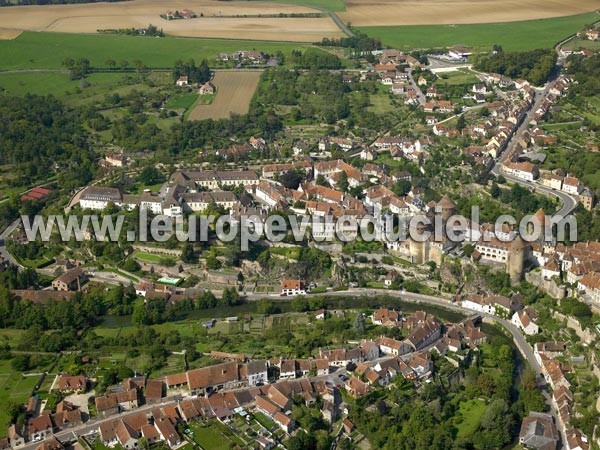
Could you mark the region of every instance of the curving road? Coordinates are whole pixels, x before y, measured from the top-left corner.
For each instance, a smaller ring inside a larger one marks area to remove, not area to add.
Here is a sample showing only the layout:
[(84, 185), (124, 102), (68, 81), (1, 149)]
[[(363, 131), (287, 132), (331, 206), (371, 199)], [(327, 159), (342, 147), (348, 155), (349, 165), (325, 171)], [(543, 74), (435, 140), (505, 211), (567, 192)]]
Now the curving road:
[[(541, 369), (534, 355), (533, 351), (518, 328), (509, 321), (492, 315), (477, 312), (454, 303), (450, 300), (444, 298), (402, 291), (395, 291), (382, 289), (352, 288), (348, 291), (330, 292), (322, 294), (316, 294), (331, 297), (336, 296), (349, 297), (360, 297), (362, 296), (371, 297), (384, 295), (415, 303), (420, 303), (443, 307), (449, 309), (468, 315), (472, 315), (476, 313), (483, 317), (502, 325), (511, 335), (519, 351), (539, 375)], [(246, 299), (250, 301), (256, 301), (268, 297), (263, 294), (247, 294)]]

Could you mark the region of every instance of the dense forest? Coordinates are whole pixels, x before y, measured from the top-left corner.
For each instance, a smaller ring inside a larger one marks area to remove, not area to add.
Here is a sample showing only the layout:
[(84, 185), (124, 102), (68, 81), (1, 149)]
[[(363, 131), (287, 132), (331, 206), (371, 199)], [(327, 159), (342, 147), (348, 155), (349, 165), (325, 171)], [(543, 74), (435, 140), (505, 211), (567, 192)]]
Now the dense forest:
[(68, 189), (86, 184), (93, 179), (94, 171), (94, 154), (88, 142), (88, 136), (83, 126), (83, 117), (76, 110), (69, 108), (52, 96), (45, 97), (26, 95), (25, 97), (7, 96), (0, 96), (0, 165), (10, 164), (14, 166), (20, 185), (25, 180), (33, 181), (39, 177), (56, 171), (61, 187)]
[(574, 99), (579, 95), (583, 97), (591, 97), (600, 93), (600, 55), (596, 54), (588, 58), (581, 55), (571, 55), (568, 59), (568, 73), (574, 77), (578, 83), (570, 90), (569, 95), (570, 99)]
[(523, 52), (505, 52), (498, 48), (496, 52), (488, 56), (482, 56), (475, 60), (474, 68), (479, 71), (502, 74), (513, 79), (526, 79), (536, 85), (540, 85), (546, 82), (555, 66), (557, 58), (557, 55), (554, 49), (541, 49)]
[(293, 50), (291, 54), (290, 60), (296, 68), (303, 69), (337, 69), (342, 68), (341, 60), (336, 56), (332, 54), (316, 50), (317, 49), (308, 49), (303, 52), (299, 50)]
[(342, 75), (323, 71), (312, 71), (308, 74), (286, 70), (275, 70), (266, 73), (257, 93), (257, 97), (262, 104), (269, 105), (277, 104), (295, 106), (293, 117), (297, 120), (309, 118), (334, 124), (337, 120), (347, 117), (350, 111), (348, 98), (345, 94), (351, 89), (342, 82)]
[(381, 41), (378, 39), (370, 37), (362, 33), (356, 32), (355, 36), (338, 38), (323, 38), (321, 42), (316, 45), (349, 48), (352, 50), (352, 55), (357, 56), (372, 52), (374, 50), (378, 50), (383, 47)]

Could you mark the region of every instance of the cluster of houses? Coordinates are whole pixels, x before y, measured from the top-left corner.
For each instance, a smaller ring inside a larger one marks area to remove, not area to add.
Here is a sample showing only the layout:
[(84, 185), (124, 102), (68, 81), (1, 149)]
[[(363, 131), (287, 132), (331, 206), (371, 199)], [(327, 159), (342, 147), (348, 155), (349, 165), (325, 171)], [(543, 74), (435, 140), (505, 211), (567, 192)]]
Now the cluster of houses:
[[(532, 128), (524, 133), (514, 147), (510, 149), (502, 168), (503, 172), (509, 175), (531, 182), (537, 179), (540, 175), (539, 170), (536, 165), (530, 162), (521, 160), (528, 157), (529, 147), (531, 144), (539, 146), (547, 145), (556, 142), (555, 138), (546, 135), (544, 131), (537, 127), (536, 123), (545, 116), (552, 106), (559, 98), (567, 94), (569, 85), (573, 80), (569, 77), (565, 75), (561, 75), (550, 87), (549, 94), (544, 99), (534, 112), (534, 117), (531, 124)], [(518, 80), (514, 82), (517, 88), (523, 95), (527, 106), (533, 102), (534, 97), (534, 93), (532, 88), (527, 81), (522, 80)], [(497, 142), (498, 148), (497, 154), (504, 150), (507, 139), (506, 139)], [(518, 120), (511, 131), (512, 134), (523, 115), (521, 114)], [(522, 108), (522, 112), (526, 111)]]
[(216, 91), (216, 87), (211, 81), (207, 81), (201, 85), (198, 83), (190, 83), (188, 75), (181, 75), (175, 82), (176, 86), (181, 87), (187, 87), (189, 86), (197, 90), (198, 94), (203, 95), (213, 95)]
[(545, 280), (559, 279), (576, 286), (576, 290), (582, 298), (589, 301), (597, 307), (600, 303), (600, 242), (592, 241), (588, 242), (578, 242), (569, 247), (561, 243), (555, 245), (549, 244), (544, 246), (533, 242), (533, 255), (541, 268), (542, 276)]
[(166, 20), (189, 19), (196, 18), (197, 16), (194, 12), (188, 9), (184, 9), (180, 10), (172, 11), (170, 10), (165, 12), (163, 16)]
[(360, 81), (365, 81), (369, 79), (377, 79), (384, 85), (389, 86), (393, 94), (403, 96), (404, 100), (407, 104), (413, 104), (418, 103), (418, 92), (413, 84), (408, 72), (408, 70), (421, 67), (421, 63), (414, 57), (395, 50), (390, 49), (388, 50), (383, 50), (379, 56), (378, 63), (361, 72)]
[(546, 381), (552, 387), (552, 407), (556, 412), (557, 422), (556, 426), (563, 432), (566, 442), (564, 442), (565, 448), (572, 450), (588, 450), (590, 446), (588, 439), (580, 430), (573, 427), (570, 422), (574, 416), (573, 409), (574, 397), (572, 392), (570, 383), (565, 376), (572, 369), (556, 359), (564, 354), (566, 347), (564, 343), (552, 341), (543, 341), (534, 344), (534, 355), (542, 369), (542, 373)]
[(259, 51), (253, 51), (239, 50), (231, 54), (221, 53), (218, 56), (218, 60), (224, 61), (247, 62), (253, 64), (260, 64), (264, 63), (267, 57), (263, 52)]
[(595, 206), (596, 201), (594, 193), (590, 189), (585, 187), (581, 180), (571, 174), (567, 173), (566, 174), (560, 169), (554, 170), (556, 171), (545, 173), (540, 179), (541, 184), (552, 189), (564, 192), (571, 195), (577, 196), (583, 207), (589, 211), (591, 211)]
[[(356, 347), (321, 349), (316, 357), (307, 359), (274, 359), (248, 360), (245, 355), (213, 352), (212, 356), (226, 361), (217, 364), (167, 376), (162, 380), (138, 376), (126, 379), (120, 384), (93, 398), (98, 424), (98, 434), (103, 444), (109, 446), (119, 445), (126, 449), (137, 448), (141, 438), (151, 443), (162, 441), (173, 449), (185, 441), (177, 430), (177, 424), (200, 418), (214, 418), (226, 422), (236, 414), (250, 409), (268, 415), (286, 434), (292, 432), (296, 425), (291, 416), (292, 401), (299, 396), (309, 406), (321, 398), (321, 412), (325, 420), (332, 422), (340, 418), (342, 399), (339, 389), (344, 389), (351, 397), (358, 398), (368, 394), (377, 387), (387, 387), (397, 375), (415, 382), (431, 377), (434, 368), (430, 351), (459, 353), (464, 349), (474, 348), (485, 340), (485, 334), (470, 320), (444, 327), (435, 317), (421, 310), (406, 316), (396, 311), (381, 307), (371, 317), (373, 323), (387, 327), (397, 327), (410, 330), (408, 336), (401, 341), (385, 337), (361, 341)], [(40, 450), (62, 449), (62, 444), (54, 436), (55, 432), (71, 429), (86, 422), (90, 417), (74, 402), (64, 399), (51, 411), (44, 410), (38, 398), (32, 396), (27, 405), (28, 421), (23, 425), (12, 424), (2, 448), (18, 448), (31, 441), (40, 443)], [(86, 393), (91, 383), (85, 376), (61, 374), (55, 383), (55, 389), (65, 396)], [(341, 386), (328, 377), (332, 369), (344, 368), (351, 374)]]

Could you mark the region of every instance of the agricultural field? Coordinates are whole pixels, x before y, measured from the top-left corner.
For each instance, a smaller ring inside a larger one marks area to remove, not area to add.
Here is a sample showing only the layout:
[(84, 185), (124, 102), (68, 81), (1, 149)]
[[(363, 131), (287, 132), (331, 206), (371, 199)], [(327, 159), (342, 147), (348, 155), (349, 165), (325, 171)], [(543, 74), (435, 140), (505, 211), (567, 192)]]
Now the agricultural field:
[[(207, 0), (184, 2), (134, 0), (129, 2), (57, 5), (4, 7), (0, 20), (0, 28), (19, 31), (42, 31), (74, 33), (95, 33), (99, 30), (133, 28), (143, 28), (151, 24), (163, 29), (166, 34), (189, 37), (234, 38), (246, 37), (250, 32), (254, 40), (275, 40), (305, 42), (313, 42), (325, 37), (334, 37), (340, 35), (341, 31), (329, 17), (316, 18), (288, 17), (263, 17), (267, 15), (316, 13), (314, 9), (292, 4), (278, 4), (255, 1), (249, 2), (222, 2)], [(182, 20), (166, 20), (159, 16), (169, 10), (179, 10), (189, 8), (197, 14), (197, 18)]]
[(141, 75), (132, 73), (91, 73), (83, 80), (71, 80), (69, 74), (53, 72), (47, 73), (32, 72), (26, 73), (0, 73), (0, 91), (15, 95), (33, 94), (40, 95), (47, 95), (51, 94), (72, 105), (81, 105), (88, 104), (103, 100), (106, 94), (113, 94), (126, 95), (134, 90), (141, 92), (148, 92), (159, 88), (173, 85), (171, 74), (164, 72), (154, 72), (150, 74)]
[(261, 71), (245, 71), (241, 72), (217, 72), (212, 82), (217, 87), (217, 91), (214, 101), (208, 105), (198, 103), (190, 113), (188, 119), (195, 120), (228, 118), (232, 113), (239, 114), (247, 114), (250, 102), (253, 96), (261, 76)]
[[(20, 69), (63, 69), (64, 58), (88, 58), (93, 68), (108, 68), (107, 61), (111, 59), (119, 64), (123, 61), (133, 62), (139, 59), (147, 68), (171, 68), (178, 59), (184, 60), (193, 59), (198, 62), (205, 58), (210, 64), (215, 64), (218, 53), (232, 53), (239, 50), (255, 50), (270, 54), (280, 51), (289, 56), (293, 50), (308, 48), (308, 45), (279, 42), (265, 42), (241, 40), (196, 39), (172, 37), (158, 38), (118, 35), (71, 34), (65, 33), (44, 33), (24, 32), (14, 40), (0, 41), (0, 58), (3, 70)], [(249, 32), (245, 37), (252, 36)]]
[(8, 40), (13, 39), (20, 35), (22, 31), (20, 30), (19, 30), (0, 28), (0, 40)]
[(319, 8), (323, 8), (335, 12), (346, 11), (346, 4), (344, 0), (273, 0), (273, 2), (280, 3), (285, 3), (296, 4), (310, 7)]
[(451, 47), (455, 45), (466, 45), (478, 50), (489, 50), (493, 45), (498, 44), (508, 51), (520, 51), (552, 47), (562, 39), (582, 29), (584, 25), (600, 20), (600, 15), (596, 13), (588, 13), (558, 18), (501, 23), (452, 25), (392, 26), (371, 26), (359, 27), (358, 30), (366, 33), (370, 36), (381, 39), (385, 45), (403, 50)]
[(345, 22), (349, 22), (354, 26), (426, 25), (431, 24), (469, 24), (522, 21), (536, 19), (552, 18), (584, 13), (598, 9), (598, 3), (593, 0), (583, 0), (548, 2), (541, 0), (490, 0), (477, 2), (462, 0), (426, 0), (422, 1), (410, 0), (348, 0), (346, 4), (346, 11), (339, 14), (340, 18)]

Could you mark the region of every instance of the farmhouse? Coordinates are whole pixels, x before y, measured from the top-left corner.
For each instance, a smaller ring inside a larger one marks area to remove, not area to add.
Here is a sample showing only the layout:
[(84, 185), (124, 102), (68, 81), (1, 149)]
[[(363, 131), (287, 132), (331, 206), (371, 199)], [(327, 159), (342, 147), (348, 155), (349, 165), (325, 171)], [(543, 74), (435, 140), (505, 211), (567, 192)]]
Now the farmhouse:
[(215, 93), (215, 86), (209, 81), (208, 81), (202, 85), (199, 89), (199, 91), (198, 91), (200, 95), (210, 95)]
[(182, 87), (183, 86), (188, 86), (188, 77), (187, 75), (183, 75), (179, 77), (179, 78), (176, 82), (176, 86)]
[(75, 268), (58, 277), (52, 282), (52, 286), (55, 291), (80, 291), (82, 286), (87, 278), (84, 272), (79, 268)]
[(483, 83), (477, 83), (472, 86), (472, 92), (475, 93), (486, 94), (487, 92), (487, 86)]
[(512, 317), (511, 322), (524, 332), (527, 335), (534, 335), (539, 333), (539, 326), (533, 321), (537, 319), (537, 312), (531, 308), (524, 308), (523, 310), (515, 312)]
[(232, 389), (245, 386), (246, 377), (241, 370), (242, 366), (236, 362), (225, 363), (189, 371), (186, 374), (190, 391), (192, 395), (209, 395), (213, 390)]
[(53, 429), (53, 425), (50, 416), (46, 414), (44, 414), (29, 420), (29, 436), (32, 441), (37, 441), (42, 440), (51, 435)]
[(376, 339), (376, 343), (379, 347), (380, 351), (384, 354), (392, 355), (397, 356), (403, 355), (408, 353), (412, 350), (410, 346), (405, 342), (386, 337), (381, 337)]

